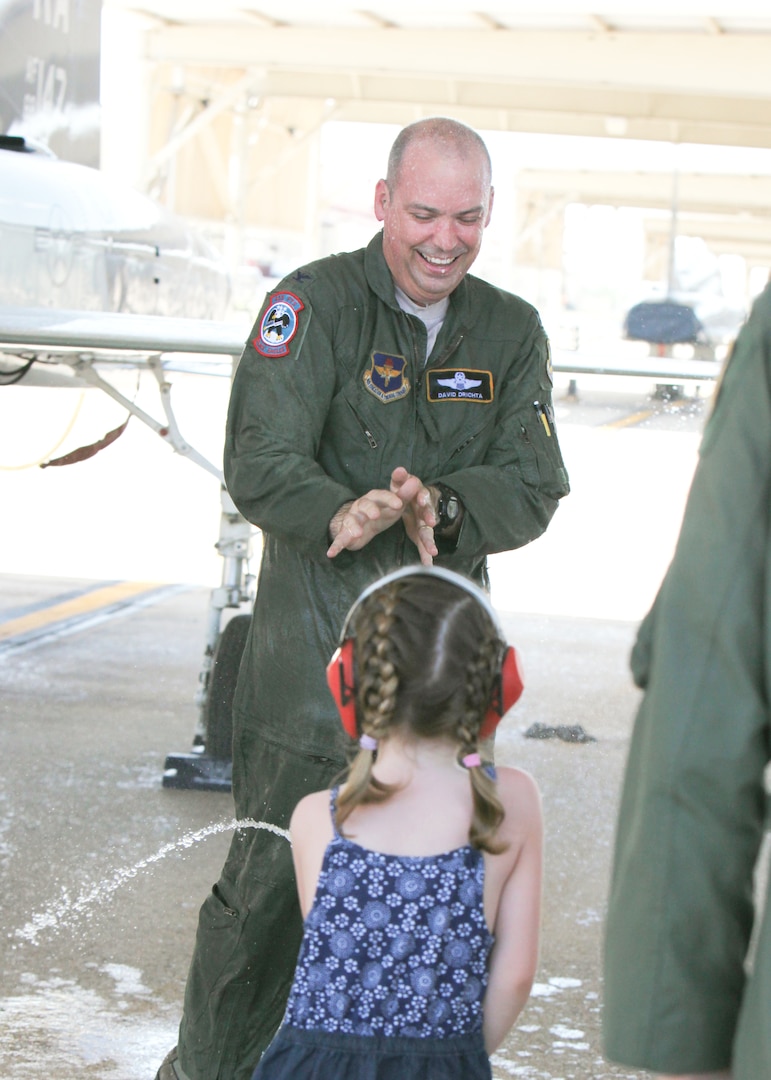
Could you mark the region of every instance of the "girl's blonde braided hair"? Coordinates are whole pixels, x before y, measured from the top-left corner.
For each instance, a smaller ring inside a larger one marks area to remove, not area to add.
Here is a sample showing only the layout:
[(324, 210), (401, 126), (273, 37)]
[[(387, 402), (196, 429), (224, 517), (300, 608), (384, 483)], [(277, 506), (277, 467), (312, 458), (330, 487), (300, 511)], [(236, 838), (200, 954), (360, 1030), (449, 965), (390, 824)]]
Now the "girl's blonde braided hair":
[[(398, 729), (422, 738), (450, 738), (458, 745), (458, 760), (477, 750), (479, 731), (489, 703), (505, 646), (492, 617), (471, 591), (441, 577), (418, 573), (388, 581), (365, 597), (352, 616), (350, 632), (354, 637), (359, 731), (379, 741)], [(502, 850), (494, 835), (504, 815), (492, 778), (483, 767), (469, 769), (475, 807), (468, 840), (475, 846), (493, 852)], [(372, 772), (373, 752), (361, 748), (354, 758), (336, 807), (339, 828), (357, 805), (387, 800), (394, 789), (378, 781)]]

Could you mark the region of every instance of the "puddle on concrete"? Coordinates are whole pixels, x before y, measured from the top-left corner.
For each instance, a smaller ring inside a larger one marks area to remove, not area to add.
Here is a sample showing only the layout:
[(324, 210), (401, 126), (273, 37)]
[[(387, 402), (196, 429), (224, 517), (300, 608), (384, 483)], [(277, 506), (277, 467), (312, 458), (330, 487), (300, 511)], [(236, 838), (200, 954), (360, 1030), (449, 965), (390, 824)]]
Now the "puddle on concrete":
[(150, 1080), (167, 1052), (176, 1042), (179, 1017), (177, 1008), (161, 1007), (151, 1001), (149, 990), (142, 984), (141, 972), (125, 966), (108, 964), (101, 968), (106, 984), (104, 991), (85, 989), (73, 980), (53, 976), (44, 980), (32, 975), (22, 976), (22, 992), (0, 999), (0, 1074), (7, 1080), (37, 1080), (46, 1077), (99, 1077), (107, 1080)]

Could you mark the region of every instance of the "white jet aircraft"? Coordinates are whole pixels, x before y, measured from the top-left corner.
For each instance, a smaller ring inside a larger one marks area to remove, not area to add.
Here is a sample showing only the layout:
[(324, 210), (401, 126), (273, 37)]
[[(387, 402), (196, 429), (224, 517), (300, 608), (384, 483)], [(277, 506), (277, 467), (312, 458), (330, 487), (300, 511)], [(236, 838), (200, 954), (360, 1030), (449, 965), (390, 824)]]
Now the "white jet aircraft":
[[(184, 440), (174, 415), (167, 371), (185, 370), (230, 376), (244, 344), (245, 332), (224, 319), (230, 295), (230, 281), (219, 257), (194, 230), (146, 197), (108, 181), (98, 170), (65, 162), (17, 137), (0, 137), (0, 385), (93, 386), (105, 392), (164, 439), (176, 451), (220, 480), (222, 509), (218, 550), (223, 559), (222, 582), (211, 594), (203, 660), (196, 700), (200, 712), (191, 753), (168, 756), (163, 778), (165, 787), (230, 788), (233, 689), (250, 615), (236, 614), (221, 633), (222, 610), (253, 602), (248, 564), (253, 530), (236, 509), (224, 486), (221, 471)], [(157, 379), (162, 418), (153, 417), (129, 400), (108, 380), (111, 364), (149, 369)], [(73, 454), (89, 456), (105, 442)]]

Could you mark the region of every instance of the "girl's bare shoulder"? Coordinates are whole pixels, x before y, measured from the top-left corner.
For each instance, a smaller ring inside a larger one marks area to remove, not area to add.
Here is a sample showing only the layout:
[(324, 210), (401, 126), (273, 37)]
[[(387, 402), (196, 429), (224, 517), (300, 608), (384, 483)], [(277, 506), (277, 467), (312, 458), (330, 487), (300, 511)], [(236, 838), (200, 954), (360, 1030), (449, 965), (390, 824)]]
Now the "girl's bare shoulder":
[(531, 774), (519, 768), (510, 766), (501, 766), (496, 768), (496, 783), (498, 794), (507, 817), (511, 816), (516, 819), (540, 822), (541, 816), (541, 796), (537, 783)]
[(316, 832), (319, 828), (322, 832), (331, 831), (330, 804), (330, 794), (328, 790), (321, 790), (305, 796), (298, 802), (292, 815), (290, 823), (290, 832), (293, 836), (299, 833)]

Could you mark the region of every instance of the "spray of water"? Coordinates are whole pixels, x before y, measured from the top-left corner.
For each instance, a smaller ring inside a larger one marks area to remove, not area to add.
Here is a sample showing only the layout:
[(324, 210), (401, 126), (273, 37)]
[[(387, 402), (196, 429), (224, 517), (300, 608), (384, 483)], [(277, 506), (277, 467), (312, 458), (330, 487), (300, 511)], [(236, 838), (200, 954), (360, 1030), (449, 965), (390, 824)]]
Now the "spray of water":
[(77, 922), (96, 903), (101, 903), (140, 872), (151, 867), (169, 855), (191, 847), (208, 836), (238, 829), (255, 829), (266, 830), (289, 841), (288, 831), (270, 823), (251, 819), (230, 820), (211, 824), (199, 830), (185, 834), (178, 840), (165, 844), (155, 853), (131, 866), (117, 869), (112, 876), (84, 889), (74, 898), (64, 888), (60, 897), (34, 916), (23, 926), (15, 930), (12, 936), (34, 945), (38, 944), (38, 937), (44, 931), (56, 932)]

